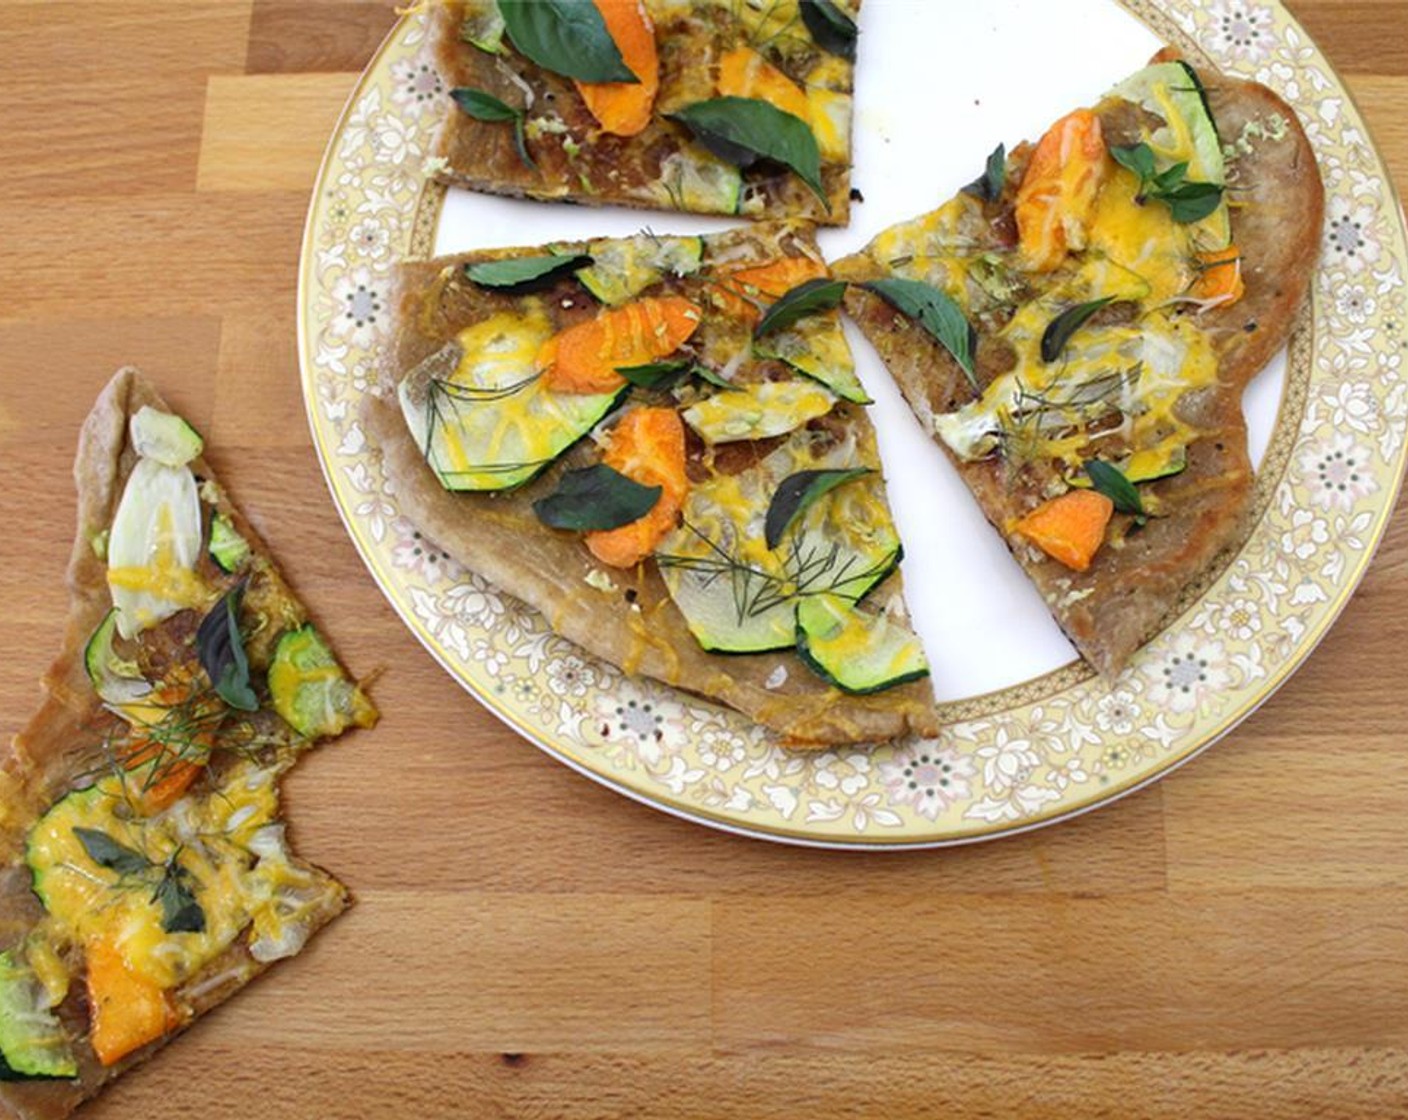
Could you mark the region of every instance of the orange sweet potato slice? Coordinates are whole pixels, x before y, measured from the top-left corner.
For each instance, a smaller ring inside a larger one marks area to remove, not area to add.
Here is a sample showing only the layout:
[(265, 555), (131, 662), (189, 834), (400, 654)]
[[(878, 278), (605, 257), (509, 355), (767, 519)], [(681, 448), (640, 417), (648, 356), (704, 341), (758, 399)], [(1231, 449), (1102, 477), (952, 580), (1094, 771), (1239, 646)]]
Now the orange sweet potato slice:
[(682, 422), (674, 409), (662, 407), (638, 407), (627, 412), (612, 431), (609, 445), (603, 457), (605, 463), (636, 482), (663, 488), (660, 497), (648, 513), (635, 521), (617, 528), (588, 533), (585, 539), (588, 548), (599, 561), (612, 567), (631, 568), (649, 556), (675, 524), (687, 490), (685, 434)]
[(575, 83), (587, 107), (605, 132), (621, 136), (633, 136), (642, 132), (650, 121), (659, 86), (659, 60), (654, 26), (641, 0), (594, 0), (626, 66), (639, 78), (639, 82)]
[(1198, 253), (1198, 275), (1190, 290), (1190, 294), (1197, 299), (1212, 302), (1222, 306), (1237, 302), (1245, 292), (1242, 274), (1240, 249), (1235, 245), (1230, 245), (1224, 249)]
[(1094, 490), (1076, 489), (1044, 502), (1016, 522), (1014, 531), (1069, 568), (1082, 572), (1087, 570), (1104, 540), (1105, 531), (1114, 512), (1114, 505), (1110, 498)]
[(717, 278), (711, 295), (724, 313), (753, 323), (761, 317), (759, 306), (774, 302), (792, 289), (809, 280), (826, 276), (828, 272), (825, 265), (808, 257), (786, 257), (763, 264), (730, 270)]
[(87, 986), (93, 1021), (90, 1043), (103, 1065), (110, 1066), (140, 1047), (159, 1038), (179, 1025), (180, 1017), (161, 987), (129, 969), (119, 947), (111, 941), (100, 938), (89, 943), (86, 948)]
[(1083, 248), (1100, 188), (1109, 172), (1110, 164), (1099, 119), (1093, 111), (1081, 108), (1056, 122), (1041, 139), (1032, 155), (1016, 197), (1015, 208), (1021, 258), (1030, 271), (1049, 272), (1063, 263), (1069, 250)]
[(615, 391), (625, 384), (617, 368), (647, 364), (670, 355), (692, 336), (702, 317), (701, 308), (686, 298), (675, 296), (640, 299), (563, 330), (544, 343), (537, 357), (538, 367), (545, 371), (546, 385), (556, 391), (574, 393), (603, 393)]

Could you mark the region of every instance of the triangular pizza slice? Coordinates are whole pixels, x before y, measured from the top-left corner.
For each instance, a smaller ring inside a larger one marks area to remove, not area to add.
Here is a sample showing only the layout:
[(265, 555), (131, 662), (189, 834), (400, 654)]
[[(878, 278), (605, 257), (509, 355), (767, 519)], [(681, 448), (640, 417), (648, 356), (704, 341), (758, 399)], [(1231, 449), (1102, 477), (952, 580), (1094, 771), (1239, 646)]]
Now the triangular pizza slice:
[(339, 882), (291, 853), (279, 809), (279, 779), (313, 742), (376, 721), (375, 709), (348, 675), (203, 457), (203, 440), (136, 371), (125, 368), (104, 389), (82, 429), (75, 468), (79, 517), (69, 572), (71, 607), (63, 650), (44, 679), (47, 696), (0, 768), (0, 1009), (0, 1101), (19, 1117), (60, 1117), (279, 959), (298, 953), (310, 935), (344, 909), (349, 899)]
[(917, 418), (941, 445), (1082, 656), (1104, 675), (1115, 675), (1196, 580), (1243, 537), (1254, 486), (1240, 399), (1247, 383), (1285, 343), (1307, 291), (1320, 240), (1324, 193), (1309, 142), (1290, 108), (1264, 87), (1200, 71), (1167, 51), (1092, 107), (1063, 116), (1037, 144), (994, 152), (982, 176), (939, 209), (886, 230), (834, 270), (852, 283), (846, 304), (898, 382)]

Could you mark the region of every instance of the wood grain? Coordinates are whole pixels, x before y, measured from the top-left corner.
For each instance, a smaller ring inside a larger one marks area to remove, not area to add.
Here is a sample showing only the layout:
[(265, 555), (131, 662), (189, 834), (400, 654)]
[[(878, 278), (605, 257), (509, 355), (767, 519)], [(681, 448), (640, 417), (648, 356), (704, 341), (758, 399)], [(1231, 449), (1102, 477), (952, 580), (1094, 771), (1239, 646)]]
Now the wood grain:
[[(394, 16), (389, 4), (298, 0), (105, 0), (84, 4), (10, 0), (0, 6), (0, 87), (8, 112), (0, 220), (5, 298), (0, 304), (0, 706), (6, 731), (22, 723), (60, 631), (73, 502), (68, 476), (77, 426), (98, 387), (118, 364), (138, 362), (210, 437), (212, 460), (355, 669), (377, 677), (384, 725), (312, 755), (287, 782), (287, 806), (299, 850), (350, 882), (359, 904), (311, 945), (87, 1110), (95, 1117), (796, 1117), (940, 1115), (967, 1118), (1390, 1118), (1408, 1115), (1408, 790), (1402, 662), (1408, 643), (1408, 529), (1398, 517), (1358, 595), (1307, 667), (1223, 744), (1157, 786), (1058, 828), (962, 850), (882, 856), (785, 849), (714, 833), (629, 803), (538, 754), (456, 688), (403, 628), (365, 574), (330, 502), (302, 420), (293, 319), (300, 233), (320, 152), (345, 95)], [(1408, 179), (1408, 1), (1293, 0), (1292, 6), (1345, 74), (1400, 182)]]

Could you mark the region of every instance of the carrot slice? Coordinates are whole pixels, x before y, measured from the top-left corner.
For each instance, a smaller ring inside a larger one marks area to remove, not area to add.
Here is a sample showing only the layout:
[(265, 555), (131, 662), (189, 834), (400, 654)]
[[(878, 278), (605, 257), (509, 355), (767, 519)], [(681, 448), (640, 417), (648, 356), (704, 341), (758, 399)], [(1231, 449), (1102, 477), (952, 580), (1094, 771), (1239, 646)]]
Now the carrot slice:
[(622, 136), (633, 136), (643, 131), (649, 122), (659, 87), (659, 60), (654, 26), (641, 0), (594, 0), (626, 66), (639, 78), (639, 82), (575, 83), (588, 109), (606, 132)]
[(1114, 512), (1114, 505), (1110, 498), (1094, 490), (1076, 489), (1044, 502), (1016, 522), (1014, 531), (1069, 568), (1082, 572), (1088, 569), (1104, 538), (1105, 531)]
[(700, 307), (684, 297), (668, 296), (640, 299), (563, 330), (544, 343), (537, 356), (538, 368), (545, 370), (545, 385), (553, 390), (572, 393), (608, 393), (619, 389), (626, 383), (616, 369), (645, 364), (669, 356), (691, 337), (703, 316)]
[(794, 81), (752, 49), (741, 46), (728, 52), (720, 58), (717, 88), (720, 95), (759, 99), (769, 103), (779, 110), (792, 114), (810, 125), (810, 107), (806, 94)]
[(1108, 174), (1109, 162), (1099, 119), (1092, 111), (1082, 108), (1057, 121), (1040, 140), (1032, 156), (1017, 193), (1015, 211), (1022, 260), (1029, 270), (1046, 273), (1060, 266), (1070, 250), (1083, 248), (1100, 189)]
[(1245, 291), (1242, 276), (1240, 250), (1233, 244), (1224, 249), (1197, 253), (1198, 275), (1190, 290), (1190, 294), (1199, 300), (1216, 301), (1219, 306), (1234, 303), (1241, 298)]
[(161, 1037), (180, 1023), (180, 1017), (161, 987), (132, 971), (128, 966), (119, 947), (110, 941), (99, 937), (86, 946), (87, 985), (93, 1023), (90, 1042), (101, 1063), (109, 1067), (137, 1048)]
[(682, 422), (674, 409), (637, 407), (627, 412), (611, 432), (609, 445), (603, 456), (604, 463), (635, 481), (647, 486), (661, 486), (662, 492), (654, 507), (645, 516), (618, 528), (587, 533), (585, 540), (588, 548), (599, 561), (613, 567), (630, 568), (649, 556), (674, 526), (688, 488), (685, 461), (685, 435)]
[(712, 290), (715, 301), (725, 313), (755, 323), (762, 316), (758, 304), (771, 303), (805, 281), (828, 275), (826, 265), (807, 257), (787, 257), (762, 264), (726, 271), (718, 277)]

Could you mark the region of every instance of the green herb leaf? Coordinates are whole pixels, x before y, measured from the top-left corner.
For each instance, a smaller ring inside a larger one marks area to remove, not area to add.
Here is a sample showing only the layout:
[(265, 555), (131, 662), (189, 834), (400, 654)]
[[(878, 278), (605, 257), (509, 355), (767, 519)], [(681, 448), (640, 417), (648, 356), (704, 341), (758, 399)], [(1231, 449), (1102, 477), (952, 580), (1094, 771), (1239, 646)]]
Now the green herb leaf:
[(1150, 198), (1169, 205), (1173, 220), (1180, 224), (1190, 224), (1199, 221), (1213, 213), (1221, 202), (1225, 188), (1216, 183), (1187, 181), (1188, 162), (1184, 161), (1172, 165), (1162, 171), (1157, 170), (1154, 153), (1147, 143), (1109, 149), (1114, 159), (1140, 179), (1140, 185), (1136, 199), (1141, 205)]
[(501, 289), (524, 289), (538, 283), (545, 282), (567, 272), (592, 265), (594, 259), (588, 254), (549, 254), (537, 256), (487, 261), (465, 266), (465, 276), (472, 282), (483, 287)]
[(581, 531), (610, 530), (638, 520), (654, 507), (662, 492), (662, 487), (642, 485), (605, 464), (597, 464), (587, 468), (569, 471), (563, 474), (554, 493), (533, 503), (534, 511), (543, 523), (553, 528)]
[(902, 313), (918, 321), (950, 354), (963, 370), (975, 392), (980, 392), (976, 377), (975, 360), (977, 341), (976, 331), (967, 320), (958, 304), (944, 292), (922, 281), (896, 278), (885, 278), (865, 283), (861, 286), (880, 296)]
[(1048, 325), (1043, 334), (1040, 347), (1042, 360), (1048, 363), (1056, 361), (1060, 356), (1071, 336), (1097, 312), (1112, 302), (1115, 297), (1104, 297), (1071, 306), (1055, 317)]
[(664, 361), (624, 367), (617, 367), (616, 371), (632, 385), (644, 388), (663, 388), (689, 372), (694, 364), (691, 359)]
[(1175, 190), (1160, 195), (1161, 200), (1169, 204), (1174, 222), (1182, 224), (1190, 224), (1201, 220), (1214, 212), (1222, 200), (1223, 188), (1213, 183), (1187, 183)]
[(827, 52), (850, 62), (855, 62), (858, 28), (852, 17), (831, 0), (801, 0), (800, 11), (803, 22), (817, 45)]
[(523, 113), (484, 91), (465, 87), (451, 89), (451, 96), (463, 111), (474, 119), (489, 123), (512, 123), (516, 148), (521, 160), (527, 167), (536, 169), (536, 164), (527, 150)]
[(1137, 488), (1120, 469), (1109, 463), (1097, 459), (1088, 461), (1085, 465), (1085, 470), (1095, 490), (1103, 494), (1111, 500), (1116, 510), (1133, 515), (1141, 526), (1148, 518)]
[(1141, 183), (1141, 190), (1144, 183), (1154, 177), (1156, 170), (1154, 153), (1147, 143), (1142, 142), (1131, 146), (1110, 148), (1110, 154), (1117, 162), (1138, 177)]
[(250, 685), (249, 668), (238, 623), (238, 612), (245, 585), (242, 579), (203, 619), (197, 631), (196, 642), (199, 659), (218, 695), (231, 707), (244, 711), (258, 711), (259, 702)]
[(116, 841), (104, 831), (78, 826), (71, 829), (87, 854), (97, 865), (122, 875), (142, 873), (153, 866), (150, 860), (143, 854)]
[(164, 931), (169, 933), (184, 932), (203, 933), (206, 928), (206, 919), (203, 910), (187, 882), (190, 874), (177, 861), (177, 856), (173, 855), (164, 866), (163, 874), (154, 891), (152, 901), (161, 904), (163, 914), (161, 924)]
[(491, 123), (515, 121), (522, 117), (521, 111), (512, 107), (485, 91), (467, 87), (451, 89), (451, 96), (461, 110), (476, 120)]
[(999, 144), (987, 158), (984, 174), (963, 188), (961, 192), (988, 202), (996, 201), (1001, 195), (1006, 181), (1006, 160), (1005, 145)]
[(628, 68), (597, 7), (591, 0), (497, 0), (509, 38), (519, 52), (547, 70), (587, 83), (612, 82), (639, 83), (639, 78)]
[(855, 479), (874, 473), (869, 467), (852, 469), (812, 470), (797, 472), (782, 481), (772, 499), (765, 520), (765, 543), (769, 549), (775, 549), (791, 524), (818, 500), (833, 490)]
[(821, 177), (819, 148), (811, 128), (799, 118), (759, 99), (738, 97), (721, 97), (686, 105), (670, 117), (686, 126), (703, 145), (716, 155), (745, 169), (760, 159), (769, 159), (788, 167), (830, 208)]
[(786, 329), (801, 319), (810, 315), (835, 309), (844, 295), (847, 285), (845, 281), (819, 277), (804, 282), (788, 291), (770, 306), (755, 328), (754, 337), (759, 338), (772, 331)]

